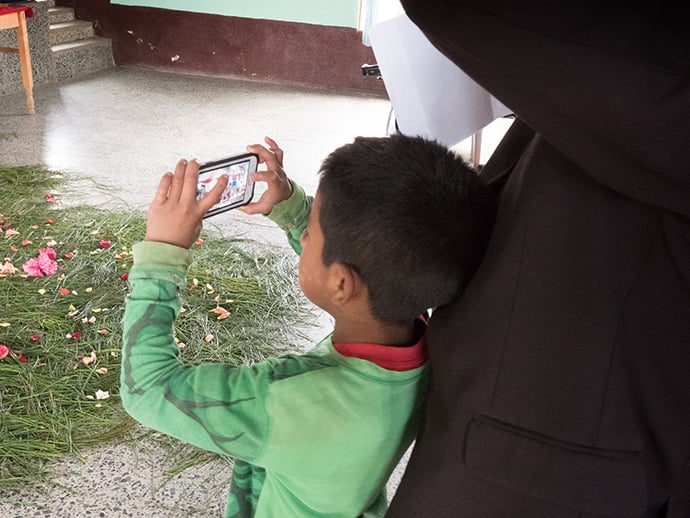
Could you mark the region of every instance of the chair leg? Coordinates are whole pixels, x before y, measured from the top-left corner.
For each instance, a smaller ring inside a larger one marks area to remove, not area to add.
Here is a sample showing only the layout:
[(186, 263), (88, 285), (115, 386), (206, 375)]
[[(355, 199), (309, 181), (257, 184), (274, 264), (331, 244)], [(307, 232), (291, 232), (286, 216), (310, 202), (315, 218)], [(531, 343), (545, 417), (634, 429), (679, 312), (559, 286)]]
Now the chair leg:
[(20, 11), (19, 16), (19, 24), (17, 28), (18, 46), (20, 61), (22, 80), (26, 95), (26, 102), (28, 111), (31, 115), (35, 113), (33, 94), (33, 82), (29, 44), (25, 13)]

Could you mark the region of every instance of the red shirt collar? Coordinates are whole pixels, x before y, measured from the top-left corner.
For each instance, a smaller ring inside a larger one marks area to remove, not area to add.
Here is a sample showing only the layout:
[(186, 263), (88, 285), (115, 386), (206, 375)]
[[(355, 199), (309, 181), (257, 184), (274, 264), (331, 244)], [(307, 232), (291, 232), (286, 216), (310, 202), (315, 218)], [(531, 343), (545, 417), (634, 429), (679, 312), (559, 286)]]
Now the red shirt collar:
[(344, 356), (358, 358), (370, 361), (383, 368), (395, 371), (404, 371), (416, 369), (424, 365), (428, 359), (426, 343), (426, 333), (424, 333), (415, 345), (401, 347), (367, 343), (332, 343), (337, 352)]

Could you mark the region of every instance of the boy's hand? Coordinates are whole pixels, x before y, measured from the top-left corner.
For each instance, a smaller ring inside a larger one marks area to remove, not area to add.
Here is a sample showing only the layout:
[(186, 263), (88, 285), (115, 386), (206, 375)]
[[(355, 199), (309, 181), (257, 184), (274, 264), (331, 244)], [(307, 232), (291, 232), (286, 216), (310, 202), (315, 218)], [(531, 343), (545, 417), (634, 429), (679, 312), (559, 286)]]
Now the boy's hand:
[(253, 175), (254, 182), (265, 182), (268, 188), (261, 196), (258, 201), (249, 204), (238, 209), (247, 214), (269, 214), (275, 205), (289, 198), (292, 193), (292, 186), (283, 168), (283, 151), (274, 140), (269, 137), (263, 138), (270, 148), (267, 148), (261, 144), (257, 144), (246, 146), (249, 152), (256, 153), (259, 157), (259, 163), (266, 164), (266, 170), (258, 171)]
[(160, 181), (157, 192), (148, 212), (147, 228), (145, 240), (162, 242), (186, 248), (190, 248), (199, 237), (202, 227), (202, 218), (209, 209), (219, 201), (228, 181), (227, 174), (221, 177), (211, 191), (198, 201), (196, 199), (199, 164), (196, 160), (189, 160), (181, 159), (176, 165), (174, 174), (169, 171), (164, 174)]

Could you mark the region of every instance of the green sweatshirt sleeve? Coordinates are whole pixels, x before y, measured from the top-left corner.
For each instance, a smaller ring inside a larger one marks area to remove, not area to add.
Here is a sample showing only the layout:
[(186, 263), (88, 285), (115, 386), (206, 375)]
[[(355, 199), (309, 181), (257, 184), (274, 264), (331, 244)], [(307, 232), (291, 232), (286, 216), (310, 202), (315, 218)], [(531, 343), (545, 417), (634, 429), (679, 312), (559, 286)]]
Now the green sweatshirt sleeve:
[(191, 251), (163, 243), (143, 242), (133, 246), (134, 262), (129, 275), (131, 289), (125, 303), (120, 397), (126, 411), (142, 424), (207, 450), (235, 456), (251, 462), (263, 449), (269, 428), (269, 421), (265, 409), (265, 396), (268, 389), (268, 373), (265, 366), (239, 367), (222, 364), (208, 364), (197, 366), (184, 366), (179, 357), (179, 349), (174, 338), (174, 322), (179, 313), (181, 304), (178, 292), (185, 287), (186, 270), (191, 261)]
[(306, 227), (311, 206), (313, 201), (313, 197), (306, 194), (302, 187), (290, 180), (293, 191), (291, 197), (276, 205), (271, 212), (266, 216), (281, 227), (286, 233), (289, 243), (298, 255), (301, 254), (302, 249), (300, 243), (300, 238), (302, 233)]

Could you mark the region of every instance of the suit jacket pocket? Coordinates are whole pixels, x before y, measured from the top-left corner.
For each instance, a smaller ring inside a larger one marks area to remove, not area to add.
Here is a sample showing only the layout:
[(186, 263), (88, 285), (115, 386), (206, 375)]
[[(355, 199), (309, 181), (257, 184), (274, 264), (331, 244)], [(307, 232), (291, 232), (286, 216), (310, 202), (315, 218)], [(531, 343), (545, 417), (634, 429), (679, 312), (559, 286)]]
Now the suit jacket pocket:
[(605, 516), (643, 516), (647, 506), (645, 476), (639, 452), (599, 449), (570, 443), (547, 437), (482, 415), (471, 418), (467, 431), (464, 453), (464, 460), (468, 469), (478, 477), (511, 490), (532, 496), (546, 502), (571, 510)]

